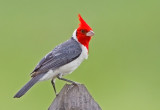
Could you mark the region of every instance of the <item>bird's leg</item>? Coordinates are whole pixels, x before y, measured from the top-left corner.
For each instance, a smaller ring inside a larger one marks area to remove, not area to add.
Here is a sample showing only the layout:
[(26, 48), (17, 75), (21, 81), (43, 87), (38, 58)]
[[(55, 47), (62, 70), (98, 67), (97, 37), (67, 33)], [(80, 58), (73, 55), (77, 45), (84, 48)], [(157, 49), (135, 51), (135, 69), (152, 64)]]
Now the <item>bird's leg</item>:
[(57, 97), (58, 93), (57, 95), (55, 84), (54, 79), (51, 80), (51, 81), (54, 91)]
[(73, 84), (77, 85), (78, 83), (64, 78), (63, 79), (61, 74), (60, 74), (56, 76), (58, 77), (57, 78), (60, 80), (62, 80)]

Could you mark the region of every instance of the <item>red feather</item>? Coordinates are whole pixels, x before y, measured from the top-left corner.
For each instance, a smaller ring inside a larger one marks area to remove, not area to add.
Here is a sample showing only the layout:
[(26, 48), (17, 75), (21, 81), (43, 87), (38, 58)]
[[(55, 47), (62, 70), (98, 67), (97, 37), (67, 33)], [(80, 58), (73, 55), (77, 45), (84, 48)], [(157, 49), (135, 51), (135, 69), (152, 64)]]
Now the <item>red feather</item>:
[(78, 14), (79, 20), (80, 21), (79, 28), (83, 29), (87, 29), (89, 31), (93, 29), (83, 20), (83, 19), (80, 14)]
[[(91, 37), (90, 36), (86, 36), (86, 33), (92, 30), (92, 29), (83, 19), (80, 14), (78, 15), (80, 23), (78, 28), (77, 31), (77, 37), (78, 41), (88, 49), (89, 47), (89, 43), (91, 39)], [(83, 34), (82, 31), (82, 30), (84, 30)]]

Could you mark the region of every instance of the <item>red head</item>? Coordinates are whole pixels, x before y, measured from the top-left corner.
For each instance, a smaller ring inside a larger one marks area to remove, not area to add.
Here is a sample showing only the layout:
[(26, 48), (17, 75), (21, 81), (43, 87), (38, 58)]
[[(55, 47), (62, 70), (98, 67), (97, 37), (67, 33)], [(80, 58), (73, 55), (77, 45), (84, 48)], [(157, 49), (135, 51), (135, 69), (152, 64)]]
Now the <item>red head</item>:
[(83, 45), (88, 49), (89, 45), (89, 40), (90, 42), (91, 38), (94, 34), (93, 30), (92, 29), (83, 19), (80, 14), (78, 15), (80, 23), (78, 28), (77, 31), (76, 35), (79, 42)]

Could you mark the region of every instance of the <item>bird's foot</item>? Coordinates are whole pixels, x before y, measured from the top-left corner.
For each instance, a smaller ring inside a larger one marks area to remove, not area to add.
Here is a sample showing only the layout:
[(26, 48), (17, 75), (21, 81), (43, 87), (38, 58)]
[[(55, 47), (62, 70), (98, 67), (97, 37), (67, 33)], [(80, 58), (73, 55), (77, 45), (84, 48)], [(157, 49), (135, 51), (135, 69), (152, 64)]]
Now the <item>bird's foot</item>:
[(79, 85), (81, 83), (77, 82), (72, 82), (73, 85)]
[(56, 97), (60, 94), (56, 93)]

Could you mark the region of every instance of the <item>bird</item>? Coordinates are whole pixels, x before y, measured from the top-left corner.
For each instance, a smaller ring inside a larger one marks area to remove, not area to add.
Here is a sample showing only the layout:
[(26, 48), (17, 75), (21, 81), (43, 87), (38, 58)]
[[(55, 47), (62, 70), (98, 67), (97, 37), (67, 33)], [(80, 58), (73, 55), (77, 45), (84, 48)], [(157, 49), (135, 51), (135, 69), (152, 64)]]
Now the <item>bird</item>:
[(19, 98), (25, 94), (32, 86), (39, 82), (47, 80), (51, 80), (51, 83), (53, 87), (55, 94), (57, 95), (55, 84), (55, 80), (56, 78), (73, 84), (77, 84), (77, 82), (67, 79), (66, 79), (62, 77), (73, 72), (84, 60), (88, 58), (89, 46), (90, 41), (94, 33), (92, 29), (84, 20), (81, 16), (82, 15), (78, 14), (79, 22), (80, 20), (79, 26), (73, 33), (71, 38), (63, 43), (62, 43), (57, 46), (50, 52), (44, 57), (43, 57), (33, 70), (31, 73), (31, 77), (30, 81), (25, 84), (14, 96), (14, 98)]

